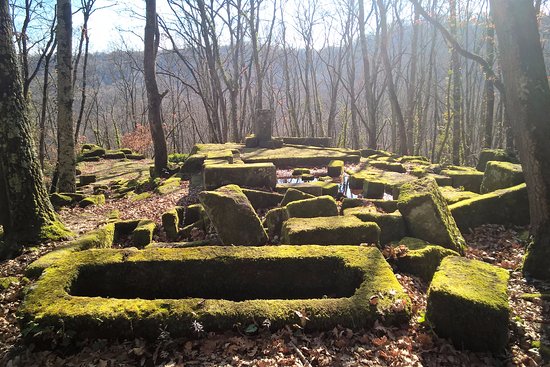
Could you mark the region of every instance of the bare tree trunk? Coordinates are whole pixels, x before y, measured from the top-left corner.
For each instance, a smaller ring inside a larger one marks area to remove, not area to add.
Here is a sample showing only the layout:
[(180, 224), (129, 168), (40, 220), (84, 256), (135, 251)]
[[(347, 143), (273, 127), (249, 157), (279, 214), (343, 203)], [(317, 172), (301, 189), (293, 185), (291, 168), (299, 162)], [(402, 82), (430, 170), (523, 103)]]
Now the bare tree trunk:
[(159, 92), (156, 77), (156, 58), (159, 41), (159, 35), (156, 8), (156, 0), (146, 0), (146, 21), (144, 39), (144, 73), (145, 85), (147, 90), (148, 110), (148, 119), (152, 137), (154, 149), (155, 173), (158, 177), (164, 175), (167, 165), (167, 152), (166, 141), (161, 118), (161, 105), (162, 97)]
[[(493, 134), (494, 112), (495, 97), (494, 86), (494, 81), (489, 77), (485, 77), (485, 116), (484, 143), (484, 147), (488, 148), (492, 147)], [(486, 29), (486, 42), (487, 60), (490, 65), (492, 65), (494, 61), (494, 30), (492, 22), (488, 22)]]
[(44, 168), (45, 150), (45, 140), (46, 130), (45, 126), (47, 109), (48, 100), (49, 92), (48, 94), (49, 80), (49, 69), (52, 56), (54, 51), (56, 47), (56, 40), (54, 40), (53, 44), (49, 51), (46, 55), (44, 62), (44, 73), (42, 94), (40, 118), (39, 121), (39, 150), (38, 155), (41, 167)]
[(532, 241), (525, 259), (523, 270), (536, 278), (550, 279), (550, 145), (547, 140), (550, 135), (550, 125), (547, 120), (550, 115), (550, 93), (537, 23), (535, 10), (531, 0), (491, 0), (491, 9), (494, 19), (498, 37), (500, 65), (502, 69), (506, 95), (507, 110), (511, 120), (527, 184), (529, 201)]
[(388, 42), (388, 37), (386, 7), (385, 8), (384, 0), (377, 0), (377, 2), (380, 14), (381, 32), (381, 43), (380, 45), (382, 54), (382, 58), (387, 76), (389, 97), (392, 106), (392, 110), (395, 115), (395, 119), (397, 124), (399, 143), (399, 153), (403, 155), (408, 154), (407, 134), (403, 114), (399, 103), (395, 85), (392, 74), (393, 70), (390, 58), (389, 59)]
[(1, 0), (0, 5), (0, 95), (4, 97), (0, 98), (0, 209), (0, 223), (4, 229), (5, 236), (4, 241), (0, 246), (0, 259), (13, 256), (19, 252), (25, 243), (59, 239), (67, 236), (69, 232), (58, 222), (43, 184), (40, 166), (32, 143), (31, 126), (27, 111), (16, 53), (12, 42), (13, 38), (12, 27), (7, 1)]
[(75, 177), (76, 167), (76, 162), (74, 142), (72, 109), (73, 99), (73, 93), (71, 71), (72, 66), (71, 62), (72, 54), (72, 19), (71, 4), (70, 0), (57, 0), (57, 39), (58, 43), (57, 52), (57, 68), (58, 112), (57, 120), (58, 142), (58, 183), (57, 187), (60, 192), (75, 192), (76, 188), (76, 181)]
[(414, 150), (414, 126), (417, 100), (416, 99), (417, 68), (419, 28), (418, 22), (420, 15), (416, 6), (415, 7), (413, 26), (413, 31), (411, 45), (411, 56), (409, 76), (409, 84), (407, 90), (407, 101), (406, 124), (407, 135), (408, 151), (412, 153)]
[[(458, 52), (454, 46), (451, 51), (451, 66), (453, 85), (452, 101), (453, 103), (452, 114), (453, 118), (452, 141), (452, 161), (454, 165), (460, 165), (460, 145), (462, 113), (461, 79), (460, 62)], [(456, 38), (458, 30), (457, 29), (457, 7), (456, 0), (450, 0), (450, 20), (451, 34)]]

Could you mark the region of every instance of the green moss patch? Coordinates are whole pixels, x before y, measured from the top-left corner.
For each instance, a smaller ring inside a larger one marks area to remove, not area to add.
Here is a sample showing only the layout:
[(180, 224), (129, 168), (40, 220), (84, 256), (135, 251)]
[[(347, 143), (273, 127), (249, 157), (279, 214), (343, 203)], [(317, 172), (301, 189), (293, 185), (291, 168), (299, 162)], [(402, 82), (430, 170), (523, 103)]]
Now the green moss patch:
[(454, 256), (444, 258), (429, 287), (426, 317), (439, 336), (450, 338), (457, 347), (480, 351), (486, 351), (499, 352), (506, 346), (508, 337), (509, 309), (507, 291), (507, 286), (509, 275), (504, 269), (482, 262)]
[(162, 222), (162, 226), (166, 234), (167, 239), (170, 241), (175, 241), (177, 238), (179, 230), (179, 218), (178, 213), (176, 209), (172, 209), (162, 214), (161, 220)]
[(498, 190), (450, 205), (449, 208), (460, 230), (464, 232), (477, 227), (483, 224), (502, 224), (525, 225), (529, 223), (529, 207), (526, 184), (521, 184), (510, 188)]
[(515, 186), (524, 182), (524, 177), (521, 165), (507, 162), (489, 161), (486, 166), (486, 167), (481, 186), (481, 194), (486, 193), (500, 189)]
[(2, 291), (10, 287), (11, 285), (16, 284), (20, 281), (19, 280), (17, 277), (0, 277), (0, 291)]
[(468, 191), (464, 191), (458, 188), (455, 188), (451, 186), (444, 186), (442, 187), (438, 187), (445, 200), (448, 205), (456, 203), (463, 200), (467, 200), (479, 196), (479, 194), (472, 192)]
[(286, 209), (288, 213), (289, 217), (293, 217), (308, 218), (317, 217), (338, 216), (338, 208), (336, 202), (333, 197), (326, 195), (314, 198), (294, 201), (286, 205)]
[(274, 165), (270, 163), (256, 163), (254, 164), (216, 164), (205, 166), (203, 173), (203, 181), (205, 189), (209, 190), (230, 184), (234, 184), (245, 187), (258, 188), (267, 188), (274, 189), (276, 185), (276, 169)]
[(284, 222), (281, 234), (281, 243), (297, 245), (309, 244), (330, 245), (358, 245), (363, 243), (378, 244), (380, 235), (380, 228), (376, 223), (370, 222), (364, 222), (353, 216), (335, 216), (331, 217), (301, 218), (291, 218)]
[(161, 195), (164, 195), (175, 191), (179, 189), (180, 187), (181, 179), (178, 177), (171, 177), (163, 181), (155, 188), (155, 192), (156, 192)]
[(83, 208), (94, 205), (97, 206), (105, 204), (105, 197), (102, 193), (97, 195), (92, 195), (87, 197), (79, 202), (79, 206)]
[(379, 225), (381, 231), (380, 236), (380, 243), (385, 244), (400, 239), (405, 236), (405, 223), (401, 214), (399, 211), (397, 211), (390, 213), (379, 212), (375, 206), (364, 206), (362, 207), (350, 208), (344, 210), (344, 215), (347, 216), (351, 215), (356, 217), (365, 222), (373, 222)]
[(442, 246), (463, 253), (465, 242), (445, 201), (438, 188), (437, 184), (433, 178), (424, 178), (406, 184), (401, 187), (401, 193), (399, 197), (398, 206), (399, 210), (402, 214), (406, 224), (408, 233), (413, 236)]
[(57, 261), (70, 255), (74, 252), (94, 248), (110, 248), (114, 242), (115, 234), (115, 223), (110, 223), (106, 225), (85, 234), (71, 241), (59, 248), (39, 258), (30, 264), (25, 271), (26, 276), (32, 278), (36, 278), (40, 276), (45, 268), (50, 266)]
[(285, 206), (290, 203), (295, 201), (314, 198), (315, 196), (304, 192), (300, 190), (291, 187), (286, 190), (286, 191), (282, 200), (280, 203), (281, 206)]
[[(27, 296), (20, 311), (22, 327), (30, 332), (29, 337), (47, 329), (74, 331), (78, 338), (132, 338), (141, 337), (154, 340), (162, 330), (167, 330), (173, 338), (192, 334), (192, 323), (196, 321), (203, 325), (205, 331), (229, 330), (236, 324), (246, 325), (268, 319), (274, 329), (301, 322), (298, 312), (309, 318), (303, 325), (305, 330), (330, 330), (338, 325), (358, 329), (371, 326), (376, 319), (385, 324), (398, 324), (410, 318), (410, 301), (379, 251), (373, 248), (343, 246), (331, 247), (307, 246), (278, 246), (274, 247), (206, 247), (182, 249), (153, 249), (140, 251), (116, 250), (93, 250), (76, 253), (73, 258), (60, 262), (48, 269)], [(370, 300), (375, 295), (379, 300), (377, 304), (371, 304)]]
[(223, 244), (230, 245), (257, 245), (266, 244), (268, 237), (261, 223), (250, 202), (238, 185), (226, 185), (214, 191), (204, 191), (199, 194), (199, 198)]

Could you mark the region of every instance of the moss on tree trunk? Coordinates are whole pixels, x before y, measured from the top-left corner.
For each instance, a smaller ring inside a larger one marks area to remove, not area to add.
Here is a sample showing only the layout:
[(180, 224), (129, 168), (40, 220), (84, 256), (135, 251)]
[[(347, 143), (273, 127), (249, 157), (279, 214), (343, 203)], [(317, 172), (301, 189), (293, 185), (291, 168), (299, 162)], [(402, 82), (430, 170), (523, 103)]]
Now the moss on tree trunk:
[(4, 244), (0, 246), (0, 258), (10, 256), (19, 251), (24, 243), (35, 242), (48, 239), (56, 239), (67, 236), (69, 232), (58, 221), (43, 184), (41, 171), (32, 142), (31, 133), (31, 124), (27, 114), (26, 103), (23, 95), (18, 63), (13, 43), (12, 26), (7, 1), (0, 1), (0, 214), (0, 224), (4, 226), (5, 239)]

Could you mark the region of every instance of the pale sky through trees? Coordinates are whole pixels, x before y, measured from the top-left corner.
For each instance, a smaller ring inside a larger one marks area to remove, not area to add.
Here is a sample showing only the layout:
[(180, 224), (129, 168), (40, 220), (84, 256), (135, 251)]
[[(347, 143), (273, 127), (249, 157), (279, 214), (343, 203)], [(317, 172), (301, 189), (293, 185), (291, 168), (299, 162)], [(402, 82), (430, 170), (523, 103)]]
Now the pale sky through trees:
[[(94, 7), (95, 11), (89, 19), (90, 47), (91, 52), (108, 52), (121, 47), (125, 43), (129, 49), (140, 50), (143, 46), (144, 8), (145, 4), (143, 0), (128, 0), (124, 1), (104, 0), (96, 0)], [(345, 6), (346, 0), (277, 0), (278, 7), (281, 3), (287, 27), (287, 42), (298, 47), (303, 46), (303, 42), (297, 31), (299, 16), (304, 13), (304, 9), (312, 9), (315, 22), (313, 35), (315, 48), (323, 48), (328, 34), (328, 43), (337, 44), (343, 27), (339, 24), (338, 15), (339, 7)], [(73, 0), (73, 36), (78, 39), (82, 22), (82, 13), (76, 13), (80, 6), (80, 1)], [(261, 18), (265, 23), (269, 23), (273, 10), (273, 0), (263, 0), (262, 5)], [(174, 16), (166, 0), (157, 0), (157, 10), (160, 15), (167, 20)], [(55, 0), (44, 0), (42, 9), (38, 10), (40, 16), (48, 19), (52, 17)], [(15, 14), (16, 28), (20, 29), (20, 24), (23, 18), (23, 10), (15, 8)], [(36, 29), (30, 32), (38, 35), (48, 33), (46, 24), (44, 28)], [(20, 0), (10, 0), (11, 5), (23, 6), (24, 2)], [(366, 0), (366, 14), (370, 13), (371, 2)], [(404, 1), (404, 11), (410, 12), (411, 5)], [(276, 15), (277, 21), (276, 26), (280, 26), (280, 14), (278, 10)], [(262, 35), (262, 29), (260, 29), (260, 38)]]

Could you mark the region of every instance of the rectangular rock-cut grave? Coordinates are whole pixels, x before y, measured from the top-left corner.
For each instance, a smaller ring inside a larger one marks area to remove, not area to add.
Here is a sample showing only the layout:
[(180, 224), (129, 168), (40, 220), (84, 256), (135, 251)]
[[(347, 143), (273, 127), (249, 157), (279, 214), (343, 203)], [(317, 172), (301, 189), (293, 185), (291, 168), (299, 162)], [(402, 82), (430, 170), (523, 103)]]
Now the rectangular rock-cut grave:
[[(301, 322), (296, 310), (310, 318), (304, 326), (305, 330), (330, 330), (338, 325), (356, 329), (371, 326), (377, 318), (387, 324), (397, 324), (410, 318), (410, 301), (378, 249), (354, 246), (276, 246), (254, 247), (215, 247), (183, 249), (148, 249), (140, 251), (116, 250), (91, 250), (79, 252), (47, 269), (27, 296), (20, 311), (22, 328), (32, 326), (34, 330), (73, 330), (79, 338), (156, 338), (161, 330), (166, 330), (174, 337), (192, 334), (192, 323), (196, 321), (203, 325), (205, 331), (230, 330), (235, 324), (248, 325), (268, 319), (273, 330)], [(379, 297), (378, 304), (371, 304), (370, 299), (375, 295)]]

